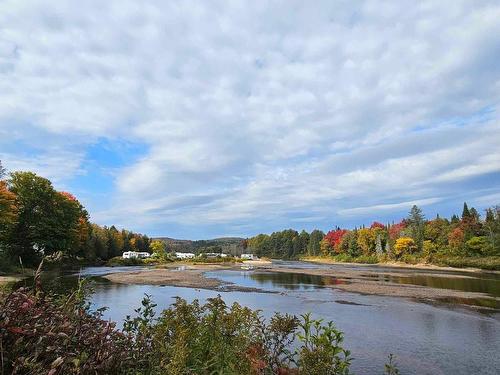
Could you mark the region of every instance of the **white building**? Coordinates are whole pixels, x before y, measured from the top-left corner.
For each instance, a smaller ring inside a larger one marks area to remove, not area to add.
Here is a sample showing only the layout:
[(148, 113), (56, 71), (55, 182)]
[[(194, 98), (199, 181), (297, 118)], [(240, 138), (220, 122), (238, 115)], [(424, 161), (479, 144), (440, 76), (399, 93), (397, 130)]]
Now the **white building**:
[(183, 259), (191, 259), (195, 257), (195, 254), (191, 253), (187, 253), (177, 252), (175, 254), (176, 258)]
[(127, 259), (139, 258), (141, 259), (150, 257), (150, 254), (147, 252), (143, 252), (127, 251), (129, 252), (125, 252), (122, 254), (122, 258)]
[(241, 259), (250, 260), (254, 260), (258, 258), (253, 254), (241, 254)]

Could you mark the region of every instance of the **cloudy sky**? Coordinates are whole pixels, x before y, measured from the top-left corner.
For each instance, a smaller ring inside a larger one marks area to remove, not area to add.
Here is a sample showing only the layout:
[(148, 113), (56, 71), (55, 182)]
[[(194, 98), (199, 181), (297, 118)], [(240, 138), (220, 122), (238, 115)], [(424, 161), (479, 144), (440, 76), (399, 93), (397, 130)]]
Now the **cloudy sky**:
[(10, 170), (32, 170), (53, 180), (56, 188), (73, 192), (90, 211), (93, 222), (116, 225), (149, 234), (186, 238), (205, 238), (227, 235), (250, 235), (287, 228), (327, 230), (335, 225), (350, 227), (377, 219), (381, 221), (399, 220), (414, 203), (420, 205), (428, 217), (457, 213), (465, 200), (481, 210), (500, 201), (500, 4), (496, 1), (227, 1), (42, 1), (4, 0), (0, 2), (0, 160)]

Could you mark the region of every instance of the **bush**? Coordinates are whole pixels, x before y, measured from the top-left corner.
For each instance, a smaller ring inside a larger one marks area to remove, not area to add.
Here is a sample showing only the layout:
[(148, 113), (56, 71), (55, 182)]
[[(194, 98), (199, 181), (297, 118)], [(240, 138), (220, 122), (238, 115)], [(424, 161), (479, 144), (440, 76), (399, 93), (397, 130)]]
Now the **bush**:
[(470, 255), (486, 255), (492, 252), (492, 247), (487, 237), (483, 236), (479, 236), (477, 237), (473, 237), (469, 240), (465, 244), (467, 251)]
[(416, 264), (421, 263), (423, 259), (418, 255), (414, 254), (403, 254), (399, 260), (400, 261), (409, 264)]
[(423, 250), (422, 254), (426, 260), (431, 260), (433, 256), (433, 255), (437, 253), (437, 245), (431, 241), (427, 240), (423, 242)]
[(329, 321), (327, 325), (323, 325), (321, 320), (311, 320), (310, 314), (302, 315), (302, 320), (299, 324), (302, 332), (297, 335), (302, 344), (298, 352), (299, 355), (298, 366), (302, 373), (307, 374), (348, 374), (351, 361), (350, 352), (340, 347), (343, 340), (343, 333), (335, 329), (333, 323)]
[[(291, 315), (275, 314), (267, 324), (259, 313), (235, 303), (229, 308), (220, 297), (210, 299), (203, 305), (196, 301), (189, 303), (179, 298), (155, 320), (154, 305), (149, 296), (145, 297), (134, 318), (127, 317), (123, 331), (116, 330), (115, 324), (101, 319), (103, 309), (92, 312), (85, 300), (87, 293), (83, 286), (69, 296), (61, 297), (44, 295), (40, 288), (33, 290), (22, 288), (9, 294), (4, 300), (0, 316), (0, 338), (2, 345), (2, 373), (22, 374), (27, 373), (34, 374), (210, 374), (349, 374), (350, 353), (342, 348), (343, 334), (330, 323), (323, 325), (322, 321), (311, 319), (310, 315), (304, 315), (301, 320)], [(292, 344), (298, 338), (300, 346), (292, 352)]]
[(2, 345), (2, 373), (23, 374), (102, 374), (123, 372), (133, 364), (128, 359), (128, 349), (131, 343), (126, 336), (115, 329), (115, 324), (100, 319), (102, 311), (91, 313), (83, 302), (81, 290), (63, 299), (46, 296), (39, 290), (35, 292), (22, 288), (9, 294), (3, 302), (0, 314), (0, 341)]

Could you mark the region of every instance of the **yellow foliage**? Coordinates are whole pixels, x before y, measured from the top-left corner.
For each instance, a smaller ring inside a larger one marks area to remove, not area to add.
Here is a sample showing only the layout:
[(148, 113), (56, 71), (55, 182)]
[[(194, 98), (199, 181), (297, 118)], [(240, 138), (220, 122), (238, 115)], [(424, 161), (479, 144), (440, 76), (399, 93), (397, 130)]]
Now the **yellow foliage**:
[(358, 230), (358, 238), (357, 240), (358, 244), (362, 251), (364, 255), (369, 255), (374, 252), (375, 246), (375, 232), (370, 229), (366, 228), (365, 228)]
[(394, 252), (396, 256), (399, 256), (404, 254), (408, 254), (414, 252), (417, 248), (415, 242), (412, 238), (408, 237), (402, 237), (398, 239), (397, 238), (394, 248)]

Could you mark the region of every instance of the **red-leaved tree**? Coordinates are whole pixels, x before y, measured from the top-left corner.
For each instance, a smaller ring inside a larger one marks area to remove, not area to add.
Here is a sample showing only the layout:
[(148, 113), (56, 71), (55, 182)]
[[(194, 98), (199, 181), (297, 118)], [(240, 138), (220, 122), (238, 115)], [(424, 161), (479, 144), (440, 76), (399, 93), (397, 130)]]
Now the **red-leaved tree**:
[(328, 242), (335, 252), (339, 253), (340, 252), (340, 248), (339, 246), (343, 236), (348, 232), (346, 229), (338, 229), (330, 231), (325, 235), (324, 240)]

